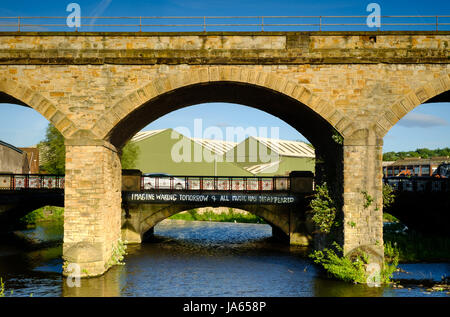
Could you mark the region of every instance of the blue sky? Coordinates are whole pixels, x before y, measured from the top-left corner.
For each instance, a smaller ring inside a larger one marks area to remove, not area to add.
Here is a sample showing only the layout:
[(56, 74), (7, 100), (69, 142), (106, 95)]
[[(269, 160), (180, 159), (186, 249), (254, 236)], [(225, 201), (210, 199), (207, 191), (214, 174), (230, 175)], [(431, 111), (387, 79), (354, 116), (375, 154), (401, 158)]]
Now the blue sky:
[[(445, 0), (428, 2), (415, 0), (381, 1), (339, 1), (333, 0), (299, 1), (267, 0), (247, 1), (229, 0), (225, 1), (211, 0), (207, 1), (195, 0), (129, 0), (125, 1), (111, 0), (91, 1), (87, 0), (59, 1), (46, 1), (14, 0), (16, 1), (1, 1), (0, 16), (67, 16), (66, 7), (70, 2), (79, 3), (83, 16), (232, 16), (287, 15), (367, 15), (366, 6), (371, 2), (377, 2), (382, 7), (382, 15), (450, 15), (450, 1)], [(145, 130), (184, 126), (192, 129), (194, 119), (202, 118), (204, 128), (212, 126), (271, 127), (279, 127), (281, 139), (305, 140), (298, 132), (277, 118), (255, 109), (238, 105), (226, 104), (203, 105), (190, 107), (174, 112), (150, 124)], [(420, 147), (436, 148), (450, 146), (450, 103), (421, 105), (400, 121), (384, 138), (384, 151), (413, 150)], [(0, 104), (0, 140), (19, 146), (32, 146), (44, 138), (47, 121), (34, 110), (15, 105)], [(425, 18), (422, 22), (428, 22)]]

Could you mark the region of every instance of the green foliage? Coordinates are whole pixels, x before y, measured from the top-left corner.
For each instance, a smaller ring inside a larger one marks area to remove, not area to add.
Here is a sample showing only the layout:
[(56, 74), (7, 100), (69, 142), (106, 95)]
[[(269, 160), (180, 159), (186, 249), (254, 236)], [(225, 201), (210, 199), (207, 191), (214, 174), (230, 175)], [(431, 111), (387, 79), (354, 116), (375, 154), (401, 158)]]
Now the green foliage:
[(343, 140), (344, 140), (341, 134), (338, 133), (340, 132), (334, 131), (333, 132), (332, 139), (338, 144), (342, 145), (343, 144)]
[(347, 282), (362, 283), (366, 283), (367, 279), (365, 270), (365, 266), (368, 262), (367, 257), (362, 255), (357, 257), (354, 261), (345, 256), (340, 256), (343, 252), (342, 248), (334, 241), (332, 245), (337, 251), (327, 248), (322, 251), (314, 251), (310, 256), (314, 261), (315, 263), (320, 265), (332, 276), (336, 278)]
[(5, 295), (5, 285), (2, 278), (0, 278), (0, 297), (4, 297)]
[(211, 210), (209, 210), (203, 213), (200, 213), (195, 209), (188, 210), (186, 213), (179, 213), (174, 215), (169, 218), (171, 219), (183, 220), (192, 221), (205, 221), (226, 222), (249, 223), (265, 223), (265, 221), (261, 218), (252, 214), (244, 214), (235, 212), (231, 207), (226, 212), (216, 213)]
[[(59, 221), (63, 220), (64, 208), (62, 207), (49, 206), (45, 206), (45, 207), (40, 208), (29, 213), (20, 219), (20, 222), (27, 225), (33, 225), (39, 222), (44, 221)], [(44, 211), (48, 212), (51, 216), (45, 216)]]
[[(112, 254), (110, 259), (105, 265), (106, 269), (114, 265), (123, 265), (126, 263), (122, 262), (126, 253), (126, 246), (125, 242), (120, 239), (119, 239), (116, 245), (112, 247)], [(89, 274), (87, 271), (84, 273)]]
[(325, 233), (329, 233), (334, 225), (336, 225), (335, 221), (336, 213), (337, 209), (336, 204), (330, 196), (326, 182), (322, 185), (317, 185), (315, 189), (315, 193), (313, 198), (310, 203), (310, 207), (312, 208), (313, 215), (312, 219), (314, 223), (318, 226), (321, 232)]
[(49, 124), (46, 131), (46, 135), (45, 139), (38, 144), (39, 151), (42, 157), (41, 161), (45, 163), (39, 168), (44, 172), (51, 174), (65, 174), (65, 151), (64, 138), (60, 132), (51, 124)]
[(383, 208), (387, 208), (387, 207), (391, 206), (395, 199), (395, 195), (394, 188), (388, 184), (383, 184), (382, 192), (383, 196)]
[[(369, 282), (371, 277), (367, 270), (369, 263), (369, 256), (363, 252), (358, 253), (352, 258), (346, 256), (342, 256), (343, 252), (342, 248), (334, 241), (332, 244), (333, 249), (327, 248), (322, 251), (314, 251), (310, 256), (314, 261), (317, 264), (321, 265), (327, 272), (332, 277), (348, 282), (364, 284)], [(386, 284), (391, 283), (392, 274), (397, 270), (399, 256), (398, 251), (390, 245), (385, 247), (385, 252), (388, 251), (385, 254), (385, 261), (382, 268), (379, 273), (378, 279), (380, 284)]]
[(434, 156), (450, 156), (450, 147), (445, 147), (447, 148), (440, 148), (433, 150), (432, 150), (425, 148), (417, 149), (414, 151), (392, 152), (387, 152), (383, 154), (383, 160), (386, 161), (395, 161), (401, 159), (412, 157), (430, 158)]
[(139, 148), (136, 144), (132, 142), (128, 142), (123, 148), (122, 150), (121, 159), (121, 164), (123, 169), (130, 169), (135, 168), (135, 165), (140, 152)]
[(386, 222), (396, 223), (400, 221), (394, 216), (388, 213), (384, 212), (383, 215), (383, 220)]
[(366, 191), (362, 191), (361, 193), (363, 194), (365, 202), (364, 200), (364, 208), (366, 209), (372, 204), (373, 200), (374, 200), (372, 196), (367, 193)]
[(409, 262), (426, 261), (430, 262), (443, 261), (447, 262), (450, 261), (450, 238), (446, 237), (430, 235), (426, 235), (410, 230), (403, 231), (404, 226), (400, 223), (394, 223), (396, 224), (384, 225), (384, 242), (393, 246), (398, 250), (400, 262)]

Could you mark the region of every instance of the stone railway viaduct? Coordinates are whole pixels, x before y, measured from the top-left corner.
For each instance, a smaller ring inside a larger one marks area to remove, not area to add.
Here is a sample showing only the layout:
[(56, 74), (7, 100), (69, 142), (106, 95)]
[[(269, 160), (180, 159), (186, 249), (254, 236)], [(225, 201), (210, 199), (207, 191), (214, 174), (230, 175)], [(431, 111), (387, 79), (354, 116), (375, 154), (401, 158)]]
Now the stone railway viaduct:
[[(322, 164), (321, 173), (330, 179), (342, 207), (343, 216), (342, 243), (346, 253), (363, 246), (379, 254), (383, 253), (382, 218), (382, 153), (383, 137), (398, 120), (423, 102), (449, 101), (450, 79), (450, 32), (302, 32), (140, 33), (21, 33), (0, 33), (0, 102), (15, 103), (33, 108), (54, 124), (66, 139), (66, 175), (64, 240), (63, 255), (66, 261), (80, 264), (84, 275), (99, 275), (106, 271), (115, 245), (120, 238), (121, 218), (121, 182), (120, 149), (135, 133), (154, 120), (176, 109), (203, 102), (230, 102), (255, 107), (277, 116), (295, 128), (311, 141)], [(373, 197), (373, 203), (365, 208), (363, 191)]]

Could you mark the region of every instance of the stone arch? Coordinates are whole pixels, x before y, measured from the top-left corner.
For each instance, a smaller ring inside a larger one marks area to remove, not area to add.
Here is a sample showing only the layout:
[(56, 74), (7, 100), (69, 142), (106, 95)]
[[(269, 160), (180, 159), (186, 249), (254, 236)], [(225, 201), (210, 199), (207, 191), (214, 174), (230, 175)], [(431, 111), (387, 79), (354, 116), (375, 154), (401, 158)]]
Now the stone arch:
[[(270, 224), (281, 230), (284, 234), (289, 235), (289, 222), (288, 211), (286, 208), (286, 215), (280, 215), (280, 208), (278, 207), (275, 211), (271, 211), (268, 206), (260, 205), (250, 205), (246, 206), (238, 206), (238, 208), (246, 211), (260, 217)], [(178, 213), (194, 208), (209, 207), (207, 206), (189, 206), (188, 208), (184, 205), (169, 205), (163, 208), (143, 219), (140, 223), (140, 233), (143, 235), (160, 222)], [(228, 207), (232, 208), (237, 206), (220, 205), (215, 207)]]
[(354, 130), (353, 121), (340, 110), (335, 108), (332, 104), (297, 82), (274, 73), (233, 66), (209, 66), (183, 71), (168, 75), (163, 75), (141, 88), (136, 90), (122, 99), (105, 112), (92, 128), (92, 132), (100, 138), (109, 141), (113, 130), (117, 125), (133, 112), (151, 100), (165, 94), (169, 94), (180, 88), (202, 84), (223, 82), (245, 84), (253, 86), (265, 88), (293, 99), (304, 105), (327, 122), (345, 137)]
[[(414, 90), (412, 90), (388, 107), (389, 108), (379, 116), (376, 121), (376, 132), (379, 137), (383, 137), (396, 123), (408, 113), (420, 105), (429, 102), (433, 102), (449, 100), (448, 96), (450, 89), (450, 72)], [(444, 99), (439, 97), (445, 95)]]
[(22, 84), (7, 78), (0, 78), (0, 98), (8, 102), (14, 103), (34, 109), (50, 122), (61, 132), (64, 137), (68, 136), (76, 130), (74, 123), (53, 103), (34, 90)]

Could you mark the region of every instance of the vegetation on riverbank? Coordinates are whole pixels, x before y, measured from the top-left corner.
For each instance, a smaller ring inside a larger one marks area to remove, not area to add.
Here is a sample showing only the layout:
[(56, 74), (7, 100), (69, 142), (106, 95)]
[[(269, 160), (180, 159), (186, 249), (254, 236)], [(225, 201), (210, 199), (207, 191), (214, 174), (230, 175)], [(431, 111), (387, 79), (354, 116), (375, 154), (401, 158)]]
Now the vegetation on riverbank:
[(266, 223), (263, 219), (259, 217), (249, 213), (241, 213), (235, 212), (233, 208), (230, 208), (225, 212), (216, 213), (211, 210), (208, 210), (200, 214), (197, 209), (191, 209), (186, 212), (175, 214), (168, 219), (184, 220), (191, 221), (204, 221), (227, 222), (252, 223)]
[(4, 297), (5, 295), (5, 286), (2, 278), (0, 278), (0, 297)]
[(51, 221), (55, 222), (59, 221), (63, 221), (64, 211), (63, 207), (50, 206), (46, 206), (35, 210), (29, 213), (20, 219), (20, 222), (25, 225), (34, 225), (40, 222), (47, 221)]
[[(362, 250), (349, 256), (344, 254), (342, 247), (334, 240), (329, 247), (322, 250), (315, 250), (310, 255), (316, 264), (320, 265), (326, 270), (328, 275), (341, 280), (348, 282), (367, 284), (373, 283), (378, 284), (390, 284), (393, 273), (397, 270), (399, 258), (399, 253), (397, 249), (391, 245), (385, 245), (384, 263), (377, 263), (372, 261), (369, 255)], [(326, 183), (316, 186), (315, 193), (310, 203), (312, 211), (312, 219), (316, 226), (319, 233), (327, 235), (331, 239), (333, 239), (333, 231), (337, 230), (341, 225), (337, 216), (337, 204), (329, 192)], [(393, 188), (383, 188), (383, 199), (385, 204), (391, 204), (395, 198), (392, 189)], [(366, 202), (363, 208), (367, 208), (371, 204), (370, 196), (366, 193)]]
[(407, 229), (402, 223), (390, 223), (384, 225), (384, 239), (385, 243), (396, 247), (399, 253), (399, 262), (431, 262), (450, 261), (450, 238), (448, 237), (426, 235)]
[(370, 258), (366, 253), (362, 252), (351, 257), (342, 255), (344, 250), (335, 242), (333, 242), (332, 247), (314, 251), (310, 255), (314, 262), (322, 266), (327, 271), (328, 275), (346, 282), (350, 282), (362, 284), (368, 284), (372, 283), (377, 284), (388, 284), (392, 283), (392, 275), (397, 270), (398, 260), (398, 252), (394, 247), (385, 245), (385, 257), (383, 265), (380, 265), (376, 263), (371, 263)]

